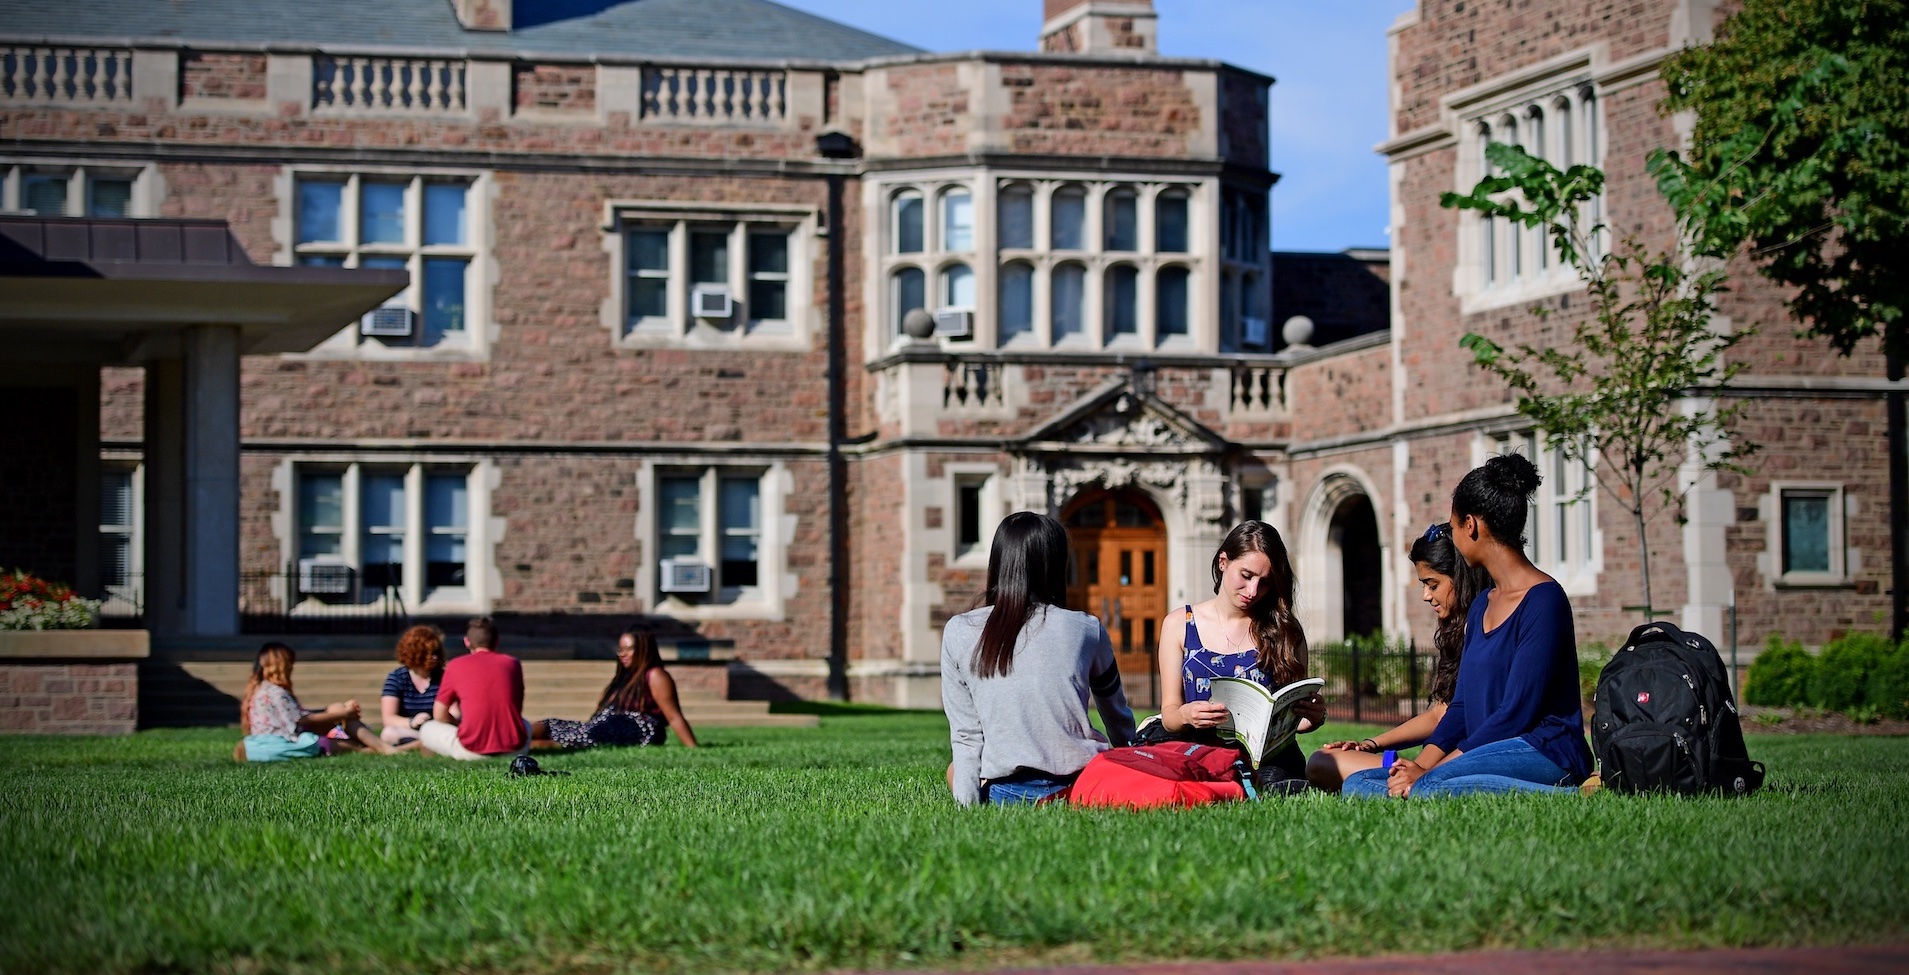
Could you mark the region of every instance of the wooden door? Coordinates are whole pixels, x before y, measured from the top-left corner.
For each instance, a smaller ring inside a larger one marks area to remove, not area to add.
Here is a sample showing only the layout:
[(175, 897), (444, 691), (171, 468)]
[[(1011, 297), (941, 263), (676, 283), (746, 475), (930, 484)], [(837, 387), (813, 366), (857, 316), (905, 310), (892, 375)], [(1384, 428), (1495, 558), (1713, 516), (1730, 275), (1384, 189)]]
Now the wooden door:
[(1070, 541), (1068, 596), (1070, 607), (1097, 616), (1108, 631), (1130, 700), (1137, 705), (1151, 705), (1158, 701), (1156, 655), (1159, 622), (1167, 610), (1166, 533), (1157, 508), (1140, 492), (1095, 490), (1083, 492), (1062, 513)]

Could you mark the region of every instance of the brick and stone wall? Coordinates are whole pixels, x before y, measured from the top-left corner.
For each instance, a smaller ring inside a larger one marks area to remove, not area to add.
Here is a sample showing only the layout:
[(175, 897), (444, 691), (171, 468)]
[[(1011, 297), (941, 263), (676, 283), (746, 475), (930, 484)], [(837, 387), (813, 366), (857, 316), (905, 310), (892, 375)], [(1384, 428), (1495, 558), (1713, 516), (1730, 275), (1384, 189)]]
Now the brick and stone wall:
[(516, 112), (537, 111), (592, 113), (596, 106), (597, 71), (593, 64), (518, 64), (513, 66), (513, 102)]
[(108, 663), (24, 662), (0, 660), (0, 732), (38, 734), (130, 734), (137, 722), (137, 665), (133, 663)]
[(263, 101), (267, 96), (267, 73), (268, 57), (262, 53), (199, 51), (189, 51), (181, 53), (179, 69), (181, 100), (206, 100)]

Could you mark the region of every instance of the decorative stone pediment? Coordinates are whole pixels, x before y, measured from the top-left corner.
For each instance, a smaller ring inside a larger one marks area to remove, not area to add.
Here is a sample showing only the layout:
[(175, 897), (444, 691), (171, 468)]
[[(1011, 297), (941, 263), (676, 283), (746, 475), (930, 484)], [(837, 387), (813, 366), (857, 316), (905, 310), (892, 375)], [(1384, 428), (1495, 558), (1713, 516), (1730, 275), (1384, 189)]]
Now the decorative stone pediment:
[(1094, 453), (1181, 454), (1218, 454), (1228, 447), (1224, 438), (1153, 395), (1134, 389), (1125, 379), (1113, 381), (1080, 400), (1022, 438), (1020, 449), (1033, 452), (1065, 452), (1078, 449)]

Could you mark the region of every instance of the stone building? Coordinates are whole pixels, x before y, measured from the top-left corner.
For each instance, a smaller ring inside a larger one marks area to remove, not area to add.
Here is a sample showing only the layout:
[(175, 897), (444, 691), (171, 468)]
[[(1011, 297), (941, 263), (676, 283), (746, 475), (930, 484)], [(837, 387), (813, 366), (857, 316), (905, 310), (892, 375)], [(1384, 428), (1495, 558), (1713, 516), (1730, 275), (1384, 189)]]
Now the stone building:
[[(1461, 359), (1462, 331), (1535, 334), (1526, 306), (1580, 293), (1536, 247), (1437, 209), (1436, 194), (1475, 179), (1481, 126), (1555, 112), (1547, 138), (1613, 169), (1608, 215), (1621, 225), (1656, 220), (1640, 158), (1676, 131), (1652, 112), (1655, 58), (1712, 23), (1708, 4), (1658, 2), (1620, 32), (1602, 15), (1529, 17), (1429, 0), (1394, 30), (1393, 254), (1275, 255), (1268, 250), (1268, 77), (1212, 60), (1160, 57), (1151, 0), (1046, 0), (1038, 52), (927, 53), (760, 0), (601, 0), (557, 6), (494, 0), (334, 0), (321, 20), (290, 4), (105, 2), (69, 8), (0, 0), (0, 209), (46, 214), (220, 219), (259, 263), (405, 271), (409, 288), (306, 353), (245, 357), (241, 379), (240, 632), (172, 631), (146, 606), (156, 658), (244, 657), (262, 632), (297, 632), (334, 655), (381, 655), (393, 615), (450, 621), (490, 612), (526, 653), (602, 653), (606, 635), (640, 617), (685, 651), (727, 660), (730, 695), (826, 695), (935, 708), (941, 622), (975, 603), (994, 524), (1012, 509), (1050, 510), (1069, 524), (1076, 556), (1069, 598), (1106, 619), (1125, 668), (1140, 682), (1166, 608), (1207, 594), (1210, 555), (1231, 523), (1260, 516), (1286, 532), (1301, 574), (1303, 618), (1314, 637), (1427, 630), (1400, 555), (1469, 465), (1530, 435)], [(1771, 323), (1754, 347), (1769, 394), (1756, 413), (1772, 476), (1700, 489), (1687, 526), (1662, 525), (1675, 603), (1711, 633), (1734, 577), (1753, 625), (1814, 639), (1879, 607), (1882, 414), (1868, 367), (1786, 339), (1776, 297), (1746, 286), (1731, 296), (1731, 317)], [(99, 556), (74, 561), (74, 580), (138, 612), (150, 535), (142, 530), (144, 371), (109, 368), (102, 377)], [(1631, 595), (1628, 539), (1609, 510), (1546, 490), (1539, 559), (1570, 582), (1588, 636), (1617, 633)], [(1779, 533), (1811, 512), (1829, 527), (1826, 571), (1783, 571)], [(1826, 441), (1856, 453), (1825, 463)]]

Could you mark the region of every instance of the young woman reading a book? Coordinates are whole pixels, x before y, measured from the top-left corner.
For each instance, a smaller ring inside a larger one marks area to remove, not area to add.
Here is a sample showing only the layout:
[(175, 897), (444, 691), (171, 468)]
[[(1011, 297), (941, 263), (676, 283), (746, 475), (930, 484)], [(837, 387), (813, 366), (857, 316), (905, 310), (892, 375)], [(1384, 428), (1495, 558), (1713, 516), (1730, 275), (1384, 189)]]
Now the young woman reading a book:
[(1435, 650), (1428, 709), (1389, 731), (1358, 741), (1337, 741), (1325, 745), (1308, 759), (1307, 777), (1315, 787), (1337, 792), (1346, 777), (1360, 770), (1380, 767), (1384, 751), (1421, 745), (1433, 732), (1446, 711), (1454, 691), (1464, 641), (1466, 622), (1475, 596), (1492, 585), (1489, 574), (1481, 567), (1467, 565), (1458, 555), (1447, 522), (1434, 523), (1411, 546), (1410, 559), (1421, 588), (1421, 599), (1431, 607), (1437, 621), (1433, 642)]
[[(992, 541), (982, 607), (949, 619), (944, 629), (941, 661), (943, 706), (949, 719), (953, 759), (948, 771), (949, 786), (960, 805), (1036, 803), (1067, 787), (1092, 758), (1113, 743), (1126, 746), (1135, 730), (1108, 635), (1096, 617), (1065, 609), (1068, 544), (1064, 528), (1053, 517), (1018, 511), (1003, 520)], [(1095, 730), (1088, 718), (1088, 698), (1092, 697), (1108, 734)]]
[[(1158, 654), (1161, 694), (1160, 723), (1168, 737), (1202, 740), (1215, 739), (1214, 730), (1228, 719), (1227, 707), (1211, 700), (1211, 681), (1220, 677), (1246, 678), (1272, 691), (1308, 676), (1308, 648), (1302, 628), (1293, 612), (1295, 574), (1279, 532), (1263, 522), (1247, 520), (1230, 531), (1212, 561), (1215, 597), (1170, 613), (1161, 623)], [(1267, 757), (1257, 775), (1261, 792), (1292, 792), (1305, 788), (1305, 756), (1295, 742)], [(1318, 729), (1325, 721), (1324, 700), (1315, 695), (1292, 708), (1300, 718), (1299, 733)]]
[(1342, 794), (1359, 797), (1429, 797), (1471, 793), (1572, 792), (1591, 770), (1592, 759), (1584, 734), (1572, 610), (1561, 586), (1526, 559), (1524, 532), (1528, 502), (1541, 480), (1530, 460), (1516, 454), (1496, 457), (1464, 476), (1453, 495), (1449, 527), (1459, 555), (1466, 563), (1486, 569), (1496, 584), (1471, 606), (1455, 688), (1447, 709), (1416, 760), (1397, 760), (1391, 769), (1362, 770), (1346, 778)]

